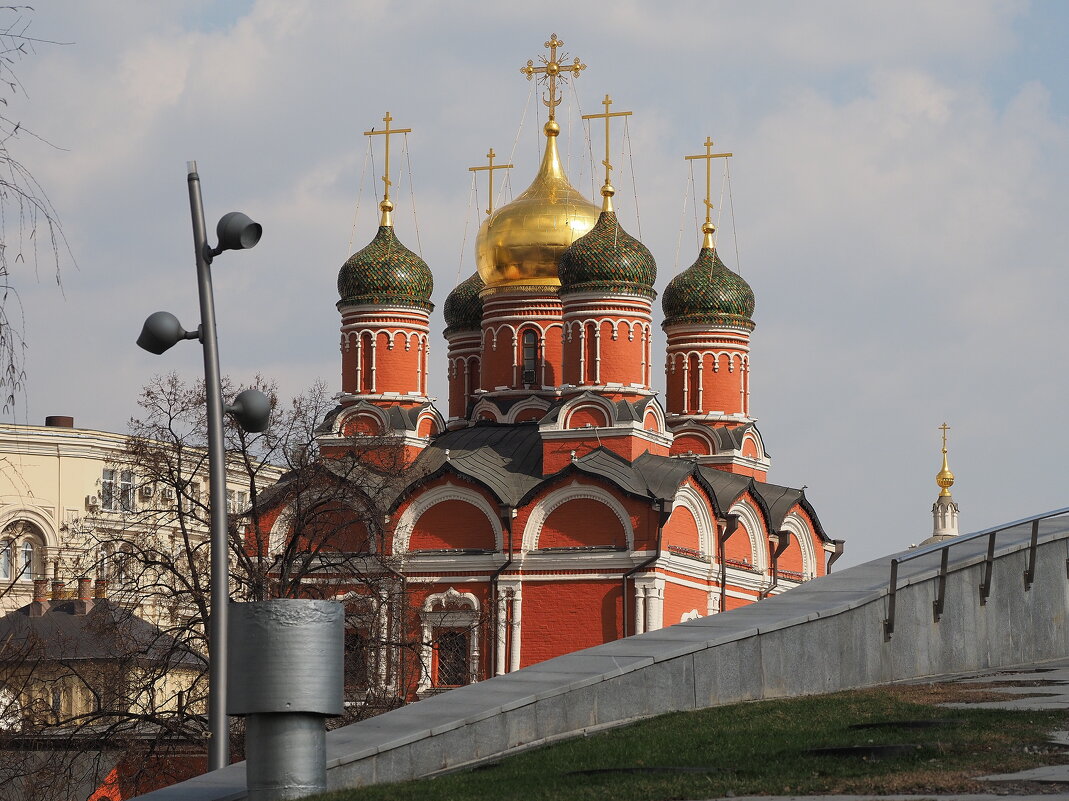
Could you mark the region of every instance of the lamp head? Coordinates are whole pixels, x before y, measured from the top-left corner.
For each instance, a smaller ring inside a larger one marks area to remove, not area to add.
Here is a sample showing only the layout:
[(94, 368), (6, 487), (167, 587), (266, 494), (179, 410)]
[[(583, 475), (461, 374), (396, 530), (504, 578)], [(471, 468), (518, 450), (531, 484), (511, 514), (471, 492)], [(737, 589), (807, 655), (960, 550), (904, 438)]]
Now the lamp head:
[(248, 249), (254, 247), (262, 236), (262, 226), (256, 223), (243, 213), (234, 211), (228, 213), (221, 217), (217, 225), (218, 244), (212, 251), (215, 256), (226, 250)]
[(148, 317), (136, 342), (139, 347), (153, 354), (160, 355), (172, 347), (180, 340), (194, 338), (199, 335), (195, 332), (188, 332), (184, 330), (176, 316), (166, 311), (158, 311)]
[(247, 389), (237, 395), (233, 404), (226, 407), (226, 411), (231, 414), (242, 428), (251, 433), (261, 433), (267, 429), (271, 408), (271, 402), (265, 394), (255, 389)]

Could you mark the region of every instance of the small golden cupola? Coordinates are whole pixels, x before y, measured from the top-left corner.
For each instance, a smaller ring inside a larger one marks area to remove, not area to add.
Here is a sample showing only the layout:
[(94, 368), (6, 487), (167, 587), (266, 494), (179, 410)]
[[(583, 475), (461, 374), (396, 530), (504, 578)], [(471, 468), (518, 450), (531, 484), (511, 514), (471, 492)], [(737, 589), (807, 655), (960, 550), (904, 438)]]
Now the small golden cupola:
[(497, 210), (482, 223), (476, 242), (476, 259), (478, 271), (488, 292), (515, 287), (559, 287), (558, 260), (565, 248), (592, 229), (597, 221), (600, 210), (571, 185), (561, 163), (557, 143), (560, 127), (555, 118), (555, 108), (561, 102), (557, 94), (557, 82), (566, 79), (567, 75), (577, 76), (586, 67), (576, 58), (570, 63), (564, 63), (566, 56), (557, 52), (563, 43), (554, 33), (545, 45), (550, 51), (549, 57), (540, 57), (543, 66), (535, 66), (532, 60), (520, 70), (529, 80), (536, 75), (548, 84), (548, 98), (542, 98), (549, 111), (549, 118), (544, 127), (546, 146), (541, 164), (533, 183), (512, 202)]
[(951, 497), (950, 487), (954, 484), (955, 478), (953, 472), (949, 469), (946, 443), (948, 426), (945, 422), (941, 427), (943, 443), (942, 446), (942, 466), (936, 477), (936, 483), (941, 488), (939, 495), (943, 497)]

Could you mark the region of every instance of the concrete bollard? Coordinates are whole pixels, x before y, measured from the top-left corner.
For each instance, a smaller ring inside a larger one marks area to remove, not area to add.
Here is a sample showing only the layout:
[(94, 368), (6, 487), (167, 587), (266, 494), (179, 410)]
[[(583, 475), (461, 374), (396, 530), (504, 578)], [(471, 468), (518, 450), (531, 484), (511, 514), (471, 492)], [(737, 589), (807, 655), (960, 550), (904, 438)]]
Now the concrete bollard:
[(344, 609), (338, 602), (303, 599), (277, 599), (269, 601), (231, 605), (228, 640), (228, 714), (246, 717), (246, 764), (249, 801), (284, 801), (326, 791), (325, 717), (342, 715), (343, 706)]

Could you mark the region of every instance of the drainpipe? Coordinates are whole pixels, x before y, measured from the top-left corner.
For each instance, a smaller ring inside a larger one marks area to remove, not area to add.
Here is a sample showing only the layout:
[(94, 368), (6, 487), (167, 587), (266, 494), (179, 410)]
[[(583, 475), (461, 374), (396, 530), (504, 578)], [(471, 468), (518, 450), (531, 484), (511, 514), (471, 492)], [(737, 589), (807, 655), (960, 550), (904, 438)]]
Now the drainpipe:
[(826, 565), (826, 574), (830, 574), (832, 566), (844, 553), (845, 540), (840, 539), (832, 540), (834, 547), (834, 549)]
[(729, 514), (724, 516), (724, 529), (717, 532), (717, 558), (721, 566), (720, 577), (720, 612), (726, 611), (726, 563), (724, 555), (726, 541), (737, 531), (739, 523), (739, 515)]
[(768, 597), (778, 584), (778, 558), (790, 544), (790, 533), (787, 529), (777, 532), (769, 533), (769, 540), (771, 559), (771, 582), (768, 588), (759, 592), (758, 600), (762, 600)]
[(506, 560), (492, 573), (489, 579), (492, 586), (492, 594), (495, 625), (491, 655), (490, 668), (487, 672), (491, 675), (495, 675), (498, 655), (498, 640), (496, 628), (496, 619), (499, 608), (499, 577), (513, 562), (513, 536), (512, 521), (516, 514), (515, 507), (504, 505), (501, 509), (501, 517), (502, 523), (507, 532), (508, 547)]
[(667, 504), (666, 499), (660, 499), (651, 504), (651, 508), (658, 512), (657, 535), (657, 542), (654, 555), (625, 573), (622, 577), (622, 637), (628, 637), (628, 606), (627, 599), (628, 579), (651, 564), (659, 558), (661, 552), (664, 526), (671, 515), (672, 506)]

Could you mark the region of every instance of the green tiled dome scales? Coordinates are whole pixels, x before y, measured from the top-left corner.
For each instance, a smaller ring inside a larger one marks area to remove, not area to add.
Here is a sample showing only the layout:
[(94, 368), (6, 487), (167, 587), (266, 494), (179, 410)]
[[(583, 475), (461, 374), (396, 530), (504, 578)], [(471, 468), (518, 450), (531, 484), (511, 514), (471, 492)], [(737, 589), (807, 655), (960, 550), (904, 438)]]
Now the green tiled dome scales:
[(706, 245), (701, 250), (694, 264), (671, 281), (663, 293), (662, 306), (665, 317), (664, 324), (690, 323), (739, 326), (751, 330), (755, 327), (752, 318), (755, 305), (754, 293), (746, 281), (723, 264), (714, 247)]
[(424, 260), (404, 246), (397, 238), (392, 225), (381, 225), (372, 241), (364, 248), (349, 258), (342, 267), (338, 276), (339, 305), (413, 306), (430, 311), (433, 307), (430, 300), (433, 289), (433, 279), (430, 269)]
[(656, 263), (650, 251), (639, 241), (622, 229), (614, 212), (610, 210), (601, 213), (596, 224), (590, 231), (570, 245), (561, 255), (558, 272), (561, 283), (561, 294), (594, 291), (655, 297)]

